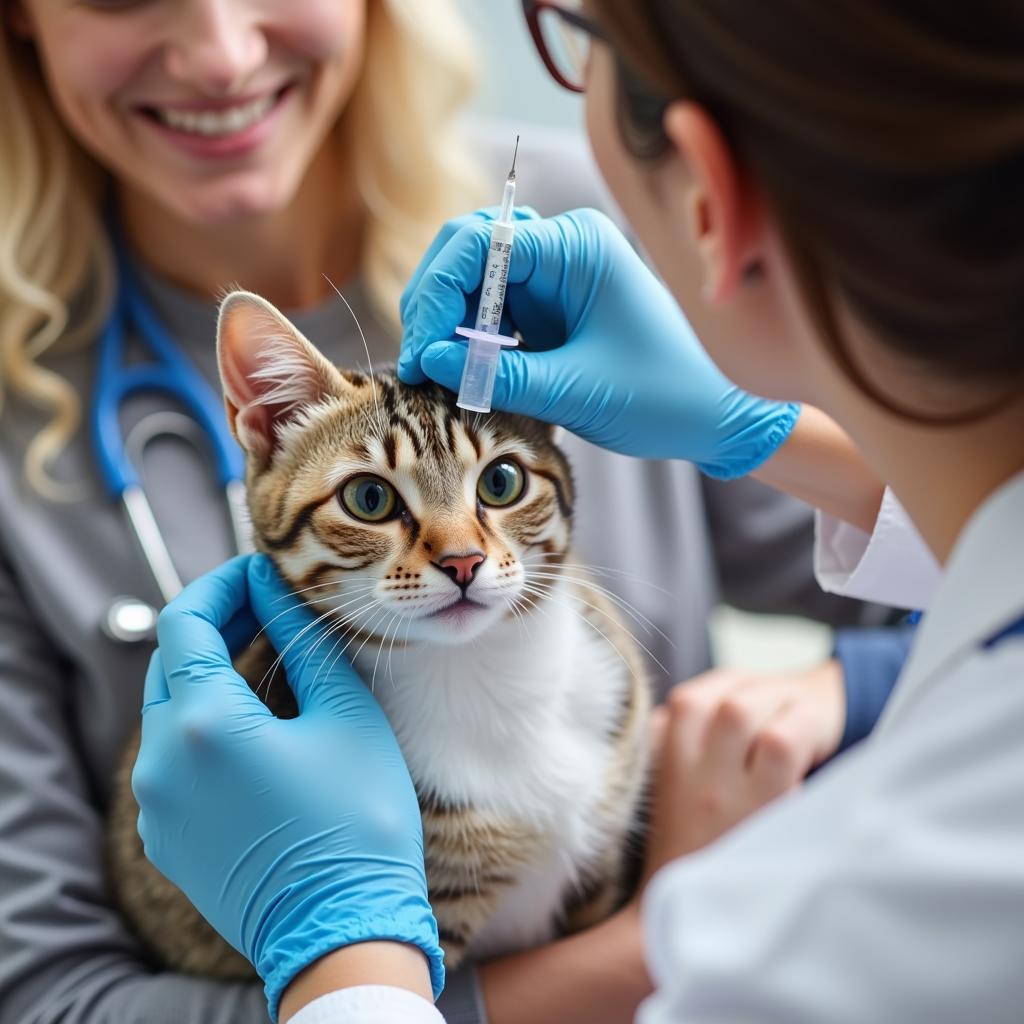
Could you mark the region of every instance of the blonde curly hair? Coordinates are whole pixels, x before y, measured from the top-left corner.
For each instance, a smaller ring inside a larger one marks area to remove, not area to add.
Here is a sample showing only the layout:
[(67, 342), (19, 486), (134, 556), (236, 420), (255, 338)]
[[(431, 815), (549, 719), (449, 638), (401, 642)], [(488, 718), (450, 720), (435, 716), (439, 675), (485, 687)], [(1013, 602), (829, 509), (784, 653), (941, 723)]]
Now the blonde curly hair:
[[(74, 141), (53, 105), (32, 44), (16, 37), (8, 24), (0, 29), (0, 413), (11, 396), (41, 408), (50, 419), (29, 442), (23, 465), (28, 482), (41, 494), (61, 501), (74, 493), (51, 475), (54, 462), (81, 425), (82, 405), (78, 392), (66, 379), (40, 362), (48, 351), (92, 344), (111, 306), (114, 278), (113, 259), (102, 216), (103, 197), (109, 186), (109, 175)], [(398, 330), (398, 295), (443, 220), (479, 202), (480, 186), (456, 131), (456, 118), (474, 88), (477, 70), (471, 40), (451, 0), (432, 0), (429, 7), (415, 0), (378, 0), (368, 4), (364, 68), (337, 132), (352, 132), (356, 184), (366, 211), (360, 274), (378, 316)]]

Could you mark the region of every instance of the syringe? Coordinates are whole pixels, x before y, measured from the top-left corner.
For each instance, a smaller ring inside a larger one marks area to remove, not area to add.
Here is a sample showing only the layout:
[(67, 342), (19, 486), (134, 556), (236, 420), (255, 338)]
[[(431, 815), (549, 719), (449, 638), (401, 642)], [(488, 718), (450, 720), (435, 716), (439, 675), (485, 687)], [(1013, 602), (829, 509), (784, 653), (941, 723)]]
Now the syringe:
[(457, 401), (458, 407), (477, 412), (490, 412), (498, 360), (502, 347), (516, 347), (517, 339), (499, 334), (506, 291), (515, 226), (513, 218), (513, 208), (516, 185), (515, 167), (519, 140), (517, 135), (512, 166), (505, 183), (499, 216), (493, 223), (482, 284), (481, 297), (474, 329), (458, 327), (456, 333), (468, 339), (468, 352)]

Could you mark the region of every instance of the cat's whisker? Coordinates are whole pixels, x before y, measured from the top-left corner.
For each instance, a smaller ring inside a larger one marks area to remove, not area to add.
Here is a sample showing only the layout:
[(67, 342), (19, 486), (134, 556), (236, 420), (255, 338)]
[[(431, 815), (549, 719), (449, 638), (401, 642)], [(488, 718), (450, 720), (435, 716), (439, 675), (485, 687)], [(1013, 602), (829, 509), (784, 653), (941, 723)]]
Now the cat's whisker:
[[(341, 632), (342, 638), (348, 631), (346, 619), (340, 619), (331, 623), (330, 626), (318, 640), (314, 650), (324, 644), (332, 637)], [(326, 658), (321, 662), (313, 681), (313, 688), (318, 684), (326, 662)], [(312, 657), (313, 651), (310, 651), (308, 657)]]
[(365, 423), (368, 436), (376, 438), (383, 444), (386, 434), (382, 435), (379, 422), (375, 422), (369, 410), (365, 408), (360, 408), (359, 413), (360, 419)]
[[(593, 623), (583, 615), (563, 602), (559, 602), (555, 594), (547, 584), (541, 583), (523, 584), (523, 589), (537, 596), (560, 603), (569, 610), (574, 612), (585, 622), (597, 631), (613, 649), (627, 667), (632, 675), (633, 670), (612, 640)], [(668, 670), (652, 651), (639, 639), (634, 634), (630, 633), (631, 638), (665, 674), (669, 674)], [(583, 599), (577, 595), (573, 595), (571, 599), (577, 601), (613, 622), (616, 620), (605, 610)]]
[[(359, 627), (355, 624), (357, 618), (367, 615), (380, 607), (384, 607), (384, 602), (377, 599), (364, 604), (345, 615), (328, 631), (329, 635), (341, 634), (335, 642), (331, 649), (323, 660), (317, 674), (317, 679), (334, 654), (338, 646), (345, 640), (346, 636), (354, 631), (357, 636)], [(336, 663), (336, 659), (329, 664), (328, 675)]]
[[(380, 636), (377, 632), (380, 623), (384, 616), (383, 615), (373, 622), (373, 626), (364, 630), (367, 634), (360, 645), (352, 656), (351, 660), (353, 664), (359, 656), (361, 652), (370, 640), (381, 640)], [(375, 673), (371, 681), (371, 693), (374, 693)], [(385, 608), (385, 615), (389, 610)], [(397, 613), (390, 612), (392, 615)], [(377, 652), (379, 657), (380, 651)], [(388, 623), (391, 623), (389, 618)]]
[(557, 560), (557, 564), (604, 571), (616, 575), (620, 575), (653, 586), (647, 578), (615, 566), (615, 567), (592, 562), (583, 563), (562, 561), (565, 552), (551, 551), (533, 551), (524, 555), (522, 561), (527, 564), (533, 560), (545, 561), (549, 559)]
[(389, 648), (386, 663), (386, 670), (393, 689), (397, 688), (392, 670), (392, 656), (395, 644), (401, 624), (402, 618), (406, 619), (406, 636), (404, 644), (408, 644), (408, 634), (410, 625), (412, 620), (407, 616), (400, 616), (398, 626), (395, 630)]
[[(531, 574), (529, 580), (535, 587), (548, 589), (549, 592), (554, 592), (554, 582), (563, 581), (570, 582), (582, 587), (591, 589), (618, 604), (622, 599), (605, 591), (588, 580), (561, 574), (550, 575), (546, 578)], [(612, 618), (606, 610), (585, 600), (578, 595), (570, 595), (576, 600), (608, 618)], [(651, 630), (658, 632), (668, 642), (673, 643), (662, 631), (651, 622)], [(631, 606), (626, 602), (622, 602), (623, 606), (622, 610), (630, 614)], [(633, 635), (634, 640), (640, 641)]]
[(528, 585), (523, 588), (537, 597), (542, 601), (548, 601), (561, 607), (577, 617), (581, 621), (598, 633), (623, 664), (631, 676), (635, 676), (633, 668), (617, 646), (604, 631), (569, 603), (561, 600), (549, 591), (542, 590)]
[[(345, 600), (333, 604), (326, 610), (326, 614), (330, 617), (336, 616), (345, 609), (368, 599), (373, 592), (373, 588), (369, 588), (354, 595), (345, 595)], [(314, 611), (317, 610), (317, 606), (308, 602), (307, 607)]]
[(367, 608), (382, 603), (376, 600), (371, 600), (369, 605), (365, 604), (343, 615), (338, 615), (343, 609), (355, 603), (366, 601), (366, 595), (358, 595), (338, 604), (334, 605), (318, 618), (318, 622), (327, 617), (336, 618), (323, 632), (306, 652), (302, 664), (306, 665), (315, 652), (326, 640)]
[[(406, 633), (403, 642), (405, 646), (408, 646), (413, 619), (411, 616), (407, 616)], [(395, 686), (393, 674), (392, 676), (392, 685)], [(389, 657), (389, 674), (390, 672), (390, 655)]]
[[(524, 578), (536, 587), (546, 588), (549, 592), (556, 593), (555, 583), (561, 581), (586, 587), (588, 581), (577, 579), (568, 575), (556, 574), (547, 576), (531, 573)], [(576, 595), (570, 595), (585, 605), (608, 616), (606, 612), (598, 606), (593, 605)], [(598, 589), (594, 589), (603, 596), (609, 596)]]
[(392, 658), (394, 647), (397, 641), (403, 619), (406, 624), (406, 632), (402, 642), (403, 647), (408, 646), (410, 629), (413, 620), (406, 614), (400, 614), (398, 624), (392, 636), (385, 665), (386, 671), (391, 683), (393, 690), (398, 688), (394, 676), (392, 666)]
[[(388, 610), (384, 602), (377, 600), (362, 608), (358, 609), (347, 617), (345, 633), (352, 634), (345, 643), (345, 645), (331, 663), (332, 669), (339, 656), (344, 654), (353, 641), (359, 637), (360, 633), (366, 633), (368, 637), (372, 637), (372, 631), (383, 618)], [(346, 637), (340, 637), (328, 655), (328, 659), (335, 654), (335, 651)], [(365, 618), (376, 612), (378, 613), (373, 618), (358, 624), (354, 621), (361, 615)]]
[[(248, 645), (251, 648), (273, 623), (283, 616), (288, 614), (292, 609), (287, 607), (272, 618), (263, 626), (259, 629)], [(307, 625), (302, 632), (319, 622), (324, 617), (333, 613), (333, 608), (324, 613), (313, 622)], [(275, 603), (292, 595), (285, 595), (281, 598), (275, 599)], [(297, 640), (301, 634), (301, 633), (292, 639)], [(335, 607), (345, 607), (345, 603), (341, 605)], [(257, 690), (257, 696), (260, 691)], [(310, 607), (307, 603), (306, 607)], [(260, 684), (262, 686), (263, 679)], [(302, 593), (299, 591), (295, 593)]]
[(515, 603), (515, 598), (504, 598), (505, 603), (510, 613), (517, 622), (517, 623), (522, 628), (522, 621)]
[[(350, 581), (336, 580), (293, 590), (289, 593), (273, 600), (275, 604), (287, 599), (291, 596), (331, 587), (344, 587), (346, 592), (342, 596), (352, 593)], [(363, 583), (364, 589), (372, 589), (377, 585), (377, 581), (369, 581)]]
[(521, 629), (525, 634), (529, 642), (533, 645), (533, 638), (526, 621), (525, 614), (519, 607), (519, 603), (517, 598), (513, 597), (505, 599), (513, 615), (516, 619)]
[[(335, 646), (343, 640), (346, 635), (351, 631), (345, 622), (337, 622), (332, 624), (331, 628), (325, 633), (323, 640), (325, 642), (336, 634), (340, 634), (339, 638), (335, 641)], [(312, 688), (314, 688), (318, 685), (327, 665), (327, 660), (336, 648), (332, 646), (331, 650), (326, 657), (320, 663), (313, 681)]]
[[(314, 681), (314, 686), (320, 682), (321, 677), (329, 678), (345, 650), (352, 639), (359, 635), (359, 628), (350, 622), (336, 625), (331, 634), (338, 634), (337, 638), (327, 655), (322, 661)], [(337, 656), (335, 652), (342, 643), (347, 644)]]
[(560, 559), (560, 555), (543, 553), (525, 555), (520, 560), (524, 566), (531, 566), (535, 564), (531, 559), (539, 558), (542, 564), (552, 567), (556, 565), (570, 569), (585, 570), (593, 572), (599, 575), (616, 576), (641, 584), (669, 597), (673, 596), (672, 592), (639, 575), (618, 568), (587, 563), (579, 563), (559, 561), (548, 563), (547, 559)]
[(522, 618), (522, 611), (519, 600), (516, 594), (513, 593), (511, 596), (505, 596), (503, 599), (513, 613), (519, 617), (520, 621), (524, 621)]
[[(360, 603), (358, 607), (344, 614), (338, 614), (343, 606), (337, 606), (332, 610), (335, 616), (334, 620), (328, 628), (309, 651), (306, 658), (311, 657), (317, 647), (341, 629), (344, 629), (352, 623), (360, 616), (382, 603), (376, 599), (368, 600), (364, 597), (357, 599)], [(348, 601), (347, 606), (355, 602)]]
[[(265, 683), (267, 695), (269, 695), (271, 681), (275, 673), (282, 663), (289, 650), (311, 629), (317, 627), (322, 621), (330, 616), (331, 612), (327, 611), (315, 618), (295, 634), (277, 655), (255, 689), (258, 697)], [(275, 616), (275, 620), (288, 612), (289, 609)], [(256, 636), (265, 631), (266, 626)]]
[(376, 589), (376, 585), (371, 585), (361, 590), (357, 593), (353, 594), (339, 595), (347, 598), (340, 604), (336, 604), (331, 607), (335, 610), (340, 610), (360, 600), (364, 600), (367, 594), (372, 592)]
[(340, 290), (326, 274), (323, 274), (325, 279), (345, 305), (352, 317), (362, 341), (367, 360), (367, 373), (370, 381), (378, 423), (378, 429), (380, 430), (379, 439), (383, 443), (387, 432), (379, 400), (376, 381), (373, 370), (373, 360), (370, 354), (368, 345), (364, 331), (352, 307)]
[[(333, 606), (325, 613), (331, 617), (337, 617), (340, 624), (344, 625), (348, 619), (362, 613), (364, 606), (344, 615), (339, 615), (342, 610), (354, 604), (367, 601), (366, 593), (361, 593)], [(307, 652), (302, 665), (306, 664), (319, 645), (335, 632), (337, 623), (332, 623), (328, 629), (318, 639)]]
[(385, 663), (385, 667), (393, 687), (396, 685), (392, 671), (392, 657), (395, 646), (398, 641), (398, 634), (401, 629), (403, 622), (408, 622), (408, 618), (404, 613), (400, 613), (397, 618), (396, 626), (391, 638), (389, 645), (387, 658)]
[(648, 633), (655, 632), (671, 646), (675, 649), (675, 643), (669, 636), (635, 606), (614, 592), (586, 578), (565, 573), (546, 573), (534, 569), (528, 571), (527, 578), (554, 580), (564, 579), (602, 595), (615, 604)]
[[(388, 608), (384, 608), (380, 615), (370, 623), (363, 628), (367, 635), (363, 642), (349, 660), (353, 664), (367, 641), (373, 637), (372, 631), (388, 612)], [(357, 632), (345, 645), (332, 661), (330, 670), (332, 671), (338, 660), (343, 656), (354, 641), (359, 638), (359, 633)], [(374, 692), (371, 685), (371, 693)]]
[(388, 620), (381, 635), (381, 645), (376, 656), (372, 673), (371, 686), (371, 692), (372, 692), (381, 657), (387, 640), (387, 636), (392, 624), (397, 621), (400, 623), (400, 613), (395, 610), (392, 614), (392, 618)]
[[(650, 631), (660, 631), (657, 626), (634, 605), (615, 592), (595, 582), (587, 577), (565, 572), (548, 572), (530, 568), (525, 574), (526, 578), (550, 580), (565, 580), (593, 590), (601, 594), (635, 617), (637, 622)], [(662, 633), (663, 638), (670, 639)]]

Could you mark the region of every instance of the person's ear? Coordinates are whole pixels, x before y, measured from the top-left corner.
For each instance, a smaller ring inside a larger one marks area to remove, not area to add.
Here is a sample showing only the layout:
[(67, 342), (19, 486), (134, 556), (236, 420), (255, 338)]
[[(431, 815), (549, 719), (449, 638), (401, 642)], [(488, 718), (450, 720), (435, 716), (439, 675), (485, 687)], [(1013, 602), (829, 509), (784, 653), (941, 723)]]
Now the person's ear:
[(745, 272), (758, 258), (761, 218), (760, 202), (737, 164), (733, 153), (716, 123), (703, 107), (691, 101), (681, 100), (671, 103), (664, 115), (664, 131), (673, 147), (690, 169), (692, 179), (685, 198), (687, 226), (704, 267), (703, 293), (709, 302), (728, 299)]
[(261, 463), (269, 461), (280, 442), (281, 431), (305, 409), (330, 397), (349, 398), (356, 388), (269, 302), (249, 292), (233, 291), (222, 301), (218, 319), (217, 353), (228, 419), (232, 432), (244, 450)]

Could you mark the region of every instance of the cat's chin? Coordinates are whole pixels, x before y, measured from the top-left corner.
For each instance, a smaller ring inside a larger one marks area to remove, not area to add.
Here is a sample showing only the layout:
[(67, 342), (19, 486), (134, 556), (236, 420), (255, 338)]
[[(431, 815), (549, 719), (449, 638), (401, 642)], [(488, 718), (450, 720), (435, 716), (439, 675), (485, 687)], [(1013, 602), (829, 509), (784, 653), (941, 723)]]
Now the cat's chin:
[(413, 620), (408, 627), (408, 639), (420, 643), (447, 646), (455, 646), (471, 642), (480, 636), (501, 619), (505, 610), (503, 606), (489, 606), (470, 601), (459, 601), (454, 604), (437, 612)]

